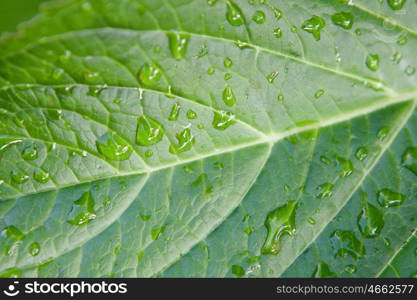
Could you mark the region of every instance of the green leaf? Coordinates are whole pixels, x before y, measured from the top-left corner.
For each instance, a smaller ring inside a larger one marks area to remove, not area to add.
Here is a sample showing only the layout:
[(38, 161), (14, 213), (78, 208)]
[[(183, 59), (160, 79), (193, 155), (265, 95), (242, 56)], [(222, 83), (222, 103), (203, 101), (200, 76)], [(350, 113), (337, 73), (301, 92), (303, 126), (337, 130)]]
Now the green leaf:
[(0, 41), (0, 270), (1, 276), (54, 277), (74, 276), (167, 277), (334, 277), (416, 276), (417, 180), (417, 56), (417, 3), (405, 0), (400, 8), (389, 1), (268, 0), (264, 1), (198, 0), (104, 0), (86, 1), (51, 1), (35, 19)]

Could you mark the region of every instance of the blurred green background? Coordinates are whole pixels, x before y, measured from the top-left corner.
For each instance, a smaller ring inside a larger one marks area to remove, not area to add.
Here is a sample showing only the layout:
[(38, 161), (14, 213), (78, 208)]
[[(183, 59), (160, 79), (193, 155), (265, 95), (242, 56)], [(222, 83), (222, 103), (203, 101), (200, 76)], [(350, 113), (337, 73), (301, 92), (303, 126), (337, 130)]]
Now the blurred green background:
[(34, 16), (38, 11), (39, 5), (43, 2), (50, 1), (48, 0), (0, 0), (0, 33), (5, 32), (12, 32), (16, 30), (17, 25), (23, 21), (27, 20)]

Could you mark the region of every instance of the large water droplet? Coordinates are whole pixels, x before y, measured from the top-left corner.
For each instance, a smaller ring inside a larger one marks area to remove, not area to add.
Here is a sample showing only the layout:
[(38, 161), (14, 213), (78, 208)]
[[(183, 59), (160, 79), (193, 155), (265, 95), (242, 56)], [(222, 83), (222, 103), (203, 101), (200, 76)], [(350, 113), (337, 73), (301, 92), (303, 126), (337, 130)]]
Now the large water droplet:
[(34, 179), (38, 182), (43, 184), (49, 181), (50, 177), (49, 173), (39, 168), (34, 171)]
[(263, 24), (265, 22), (266, 18), (265, 13), (263, 11), (259, 10), (257, 11), (256, 11), (252, 17), (252, 20), (257, 23), (259, 24)]
[(395, 192), (389, 189), (386, 188), (379, 191), (378, 190), (377, 196), (377, 200), (378, 202), (381, 206), (386, 208), (396, 206), (400, 206), (404, 201), (407, 197), (401, 193)]
[(162, 124), (151, 118), (145, 115), (143, 115), (138, 118), (136, 141), (139, 145), (144, 146), (150, 146), (156, 144), (162, 140), (164, 134), (164, 130)]
[(11, 176), (12, 180), (19, 184), (22, 184), (28, 181), (29, 180), (29, 176), (25, 171), (20, 168), (16, 167), (11, 172)]
[(224, 90), (222, 95), (224, 103), (229, 106), (233, 106), (236, 102), (236, 98), (232, 88), (231, 86), (226, 86)]
[(399, 10), (402, 9), (406, 2), (406, 0), (388, 0), (388, 4), (391, 8), (391, 9), (395, 10)]
[(340, 175), (342, 177), (347, 177), (351, 175), (353, 173), (354, 169), (352, 162), (349, 160), (341, 157), (337, 157), (337, 161), (338, 161), (340, 168), (341, 166)]
[(331, 234), (330, 239), (330, 243), (333, 250), (335, 256), (344, 257), (348, 255), (355, 259), (359, 259), (366, 253), (365, 248), (363, 243), (358, 239), (353, 231), (348, 231), (336, 230)]
[(354, 17), (352, 13), (348, 12), (341, 12), (337, 13), (332, 16), (332, 20), (333, 24), (334, 24), (341, 27), (345, 29), (351, 29), (353, 25), (354, 19)]
[(169, 41), (169, 46), (172, 54), (176, 60), (180, 60), (181, 59), (185, 56), (187, 49), (190, 37), (188, 34), (186, 34), (175, 32), (169, 32), (167, 34)]
[(402, 156), (402, 165), (406, 168), (412, 172), (416, 175), (417, 175), (417, 147), (411, 147), (407, 149), (406, 150)]
[(226, 18), (229, 23), (233, 26), (240, 26), (244, 24), (245, 22), (245, 20), (243, 14), (240, 9), (233, 1), (229, 0), (227, 0), (226, 4), (227, 6)]
[(171, 144), (169, 151), (173, 154), (178, 154), (184, 152), (185, 152), (191, 149), (195, 142), (195, 139), (192, 134), (190, 128), (185, 128), (183, 131), (178, 134), (176, 134), (176, 137), (178, 141), (178, 145)]
[(26, 160), (33, 160), (37, 158), (38, 156), (38, 152), (36, 144), (32, 144), (25, 147), (22, 152), (22, 158)]
[(235, 117), (235, 115), (233, 113), (224, 111), (218, 111), (214, 112), (214, 118), (212, 124), (215, 129), (220, 130), (224, 130), (236, 122)]
[(146, 63), (142, 67), (138, 74), (138, 78), (140, 82), (143, 86), (152, 88), (157, 87), (157, 86), (162, 74), (160, 68), (155, 64), (154, 63), (150, 64)]
[(321, 31), (325, 26), (325, 20), (318, 16), (313, 16), (313, 17), (306, 21), (304, 23), (301, 27), (303, 30), (307, 32), (312, 34), (317, 41), (319, 41), (321, 37)]
[(356, 158), (360, 161), (362, 161), (366, 159), (368, 155), (368, 151), (367, 148), (363, 147), (359, 147), (356, 152), (355, 155)]
[(366, 61), (366, 65), (368, 68), (369, 69), (374, 72), (378, 70), (380, 62), (379, 55), (375, 54), (369, 54), (367, 57)]
[(329, 265), (322, 261), (318, 263), (315, 269), (312, 274), (312, 277), (315, 278), (332, 278), (336, 277), (336, 273), (332, 272), (329, 266)]
[(297, 206), (297, 202), (295, 200), (291, 200), (286, 204), (279, 207), (269, 213), (266, 219), (264, 224), (267, 229), (267, 237), (262, 248), (262, 254), (278, 254), (281, 248), (281, 239), (286, 235), (292, 236), (295, 232), (296, 228), (295, 219), (295, 215)]
[(130, 156), (132, 152), (131, 148), (124, 140), (119, 137), (115, 135), (111, 135), (110, 133), (106, 133), (100, 137), (96, 142), (97, 147), (99, 152), (103, 155), (112, 160), (120, 161), (127, 160)]
[(94, 209), (95, 204), (90, 192), (84, 192), (79, 199), (74, 202), (72, 209), (69, 215), (70, 220), (66, 221), (70, 224), (78, 226), (86, 225), (87, 224), (96, 218), (96, 213)]
[(358, 216), (357, 220), (357, 224), (360, 231), (363, 236), (367, 238), (374, 238), (378, 237), (384, 225), (383, 214), (374, 206), (368, 202), (366, 202)]

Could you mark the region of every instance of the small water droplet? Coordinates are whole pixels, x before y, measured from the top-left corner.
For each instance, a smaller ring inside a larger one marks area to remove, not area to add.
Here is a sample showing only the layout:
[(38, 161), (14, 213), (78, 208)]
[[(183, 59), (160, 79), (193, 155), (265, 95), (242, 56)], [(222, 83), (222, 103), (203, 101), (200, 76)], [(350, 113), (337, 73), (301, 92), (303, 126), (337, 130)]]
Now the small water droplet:
[(314, 96), (317, 100), (318, 99), (322, 96), (324, 95), (325, 91), (324, 89), (321, 89), (317, 91)]
[(268, 214), (264, 224), (267, 229), (267, 237), (262, 248), (262, 254), (278, 254), (281, 248), (281, 239), (286, 235), (292, 236), (295, 232), (296, 228), (295, 219), (295, 215), (297, 206), (297, 202), (294, 200), (289, 200), (288, 203), (275, 209)]
[(190, 128), (186, 128), (181, 132), (175, 135), (178, 141), (178, 145), (171, 144), (169, 151), (173, 154), (178, 154), (184, 152), (185, 152), (191, 149), (195, 142), (195, 139), (191, 132)]
[(312, 34), (316, 41), (319, 41), (321, 37), (321, 31), (325, 26), (325, 20), (318, 16), (313, 16), (313, 17), (306, 21), (304, 23), (301, 27), (303, 30), (307, 32)]
[(277, 38), (281, 38), (282, 36), (282, 32), (281, 28), (278, 27), (274, 29), (273, 32), (274, 36)]
[(11, 177), (13, 180), (14, 181), (19, 184), (22, 184), (28, 181), (29, 180), (29, 176), (25, 171), (20, 168), (15, 167), (11, 172)]
[(169, 41), (169, 46), (172, 54), (176, 60), (180, 60), (181, 59), (185, 56), (190, 38), (191, 37), (187, 34), (180, 33), (176, 32), (168, 32), (167, 34)]
[(258, 24), (263, 24), (265, 22), (266, 18), (265, 13), (263, 11), (259, 10), (257, 10), (252, 17), (252, 20)]
[(315, 225), (317, 222), (314, 218), (310, 217), (309, 216), (308, 221), (309, 223), (313, 225)]
[(408, 36), (405, 34), (401, 34), (397, 41), (397, 44), (401, 46), (406, 45), (408, 42)]
[(155, 64), (154, 63), (150, 64), (147, 63), (143, 65), (138, 74), (138, 78), (141, 84), (146, 87), (155, 87), (157, 86), (162, 74), (160, 68)]
[(224, 130), (236, 122), (235, 117), (235, 115), (233, 113), (224, 111), (218, 111), (214, 112), (214, 118), (212, 124), (213, 127), (218, 130)]
[(50, 177), (49, 173), (39, 168), (35, 170), (34, 175), (34, 179), (38, 182), (43, 184), (49, 181)]
[(360, 161), (361, 161), (365, 160), (368, 156), (369, 153), (368, 152), (367, 148), (363, 147), (359, 147), (356, 151), (355, 153), (355, 157)]
[(16, 268), (8, 268), (2, 273), (0, 273), (0, 278), (17, 278), (21, 277), (22, 273), (22, 271), (20, 269)]
[(245, 20), (243, 14), (240, 9), (233, 1), (229, 0), (227, 0), (226, 4), (227, 6), (226, 18), (230, 25), (235, 26), (240, 26), (244, 24), (245, 22)]
[(384, 127), (382, 128), (378, 131), (376, 136), (378, 140), (382, 141), (387, 137), (389, 132), (389, 128), (388, 127)]
[(379, 204), (383, 207), (387, 208), (389, 207), (398, 206), (402, 205), (402, 204), (407, 197), (401, 193), (395, 192), (389, 189), (386, 188), (379, 191), (378, 190), (377, 196), (377, 200)]
[(32, 144), (25, 147), (22, 152), (22, 158), (26, 160), (33, 160), (37, 158), (38, 156), (38, 152), (36, 144)]
[(192, 119), (197, 119), (197, 113), (194, 111), (190, 109), (190, 110), (187, 111), (187, 118), (191, 120)]
[(136, 141), (139, 145), (144, 146), (149, 146), (154, 145), (158, 143), (162, 140), (164, 134), (164, 130), (162, 124), (146, 115), (143, 115), (138, 118), (137, 132), (136, 137)]
[(98, 139), (97, 139), (96, 143), (98, 150), (101, 154), (105, 156), (109, 159), (119, 161), (126, 160), (131, 156), (132, 150), (130, 146), (123, 140), (119, 137), (115, 135), (111, 135), (111, 134), (107, 132)]
[(72, 208), (69, 214), (69, 219), (67, 222), (72, 225), (81, 226), (87, 224), (96, 218), (96, 213), (94, 209), (95, 204), (90, 192), (84, 192), (78, 200), (74, 201)]
[(37, 256), (39, 253), (41, 249), (40, 244), (38, 242), (35, 242), (31, 243), (28, 250), (30, 255), (35, 256)]
[(402, 156), (402, 165), (406, 168), (412, 172), (416, 175), (417, 175), (417, 147), (410, 147), (406, 149)]
[(171, 121), (176, 121), (178, 119), (181, 108), (180, 104), (176, 102), (172, 107), (171, 110), (168, 120)]
[(391, 9), (395, 10), (399, 10), (403, 8), (403, 7), (406, 2), (406, 0), (386, 0), (388, 1), (388, 5), (389, 5)]
[(232, 265), (232, 273), (237, 277), (242, 277), (245, 275), (245, 271), (242, 266), (236, 265)]
[(224, 76), (225, 81), (227, 81), (231, 79), (232, 77), (233, 76), (229, 73), (226, 73)]
[(357, 224), (360, 231), (362, 235), (366, 238), (374, 238), (378, 237), (384, 225), (383, 214), (374, 206), (368, 202), (365, 202), (364, 206), (358, 216), (357, 220)]
[(346, 265), (344, 269), (345, 271), (346, 272), (350, 274), (354, 274), (357, 270), (357, 267), (355, 265), (349, 264), (351, 265)]
[(325, 183), (320, 185), (316, 188), (319, 190), (319, 194), (316, 196), (321, 199), (325, 198), (329, 198), (331, 197), (333, 192), (334, 186), (332, 183)]
[(236, 103), (236, 99), (235, 95), (231, 86), (226, 86), (223, 92), (222, 96), (224, 103), (228, 106), (232, 106)]
[(277, 99), (280, 103), (281, 102), (285, 100), (285, 98), (283, 94), (278, 94)]
[(352, 28), (354, 21), (354, 17), (352, 13), (348, 12), (341, 12), (334, 14), (331, 19), (333, 23), (334, 24), (348, 30)]
[(366, 253), (364, 245), (356, 236), (354, 232), (352, 231), (337, 230), (332, 233), (330, 237), (330, 241), (331, 247), (336, 258), (337, 257), (345, 257), (348, 255), (355, 259), (360, 259)]
[(153, 156), (153, 151), (152, 150), (148, 150), (146, 151), (145, 152), (145, 157), (149, 158)]
[(279, 8), (275, 7), (272, 7), (272, 12), (273, 10), (276, 19), (278, 20), (282, 18), (282, 12)]
[(207, 4), (210, 6), (214, 6), (217, 2), (217, 0), (207, 0)]
[(165, 225), (163, 226), (152, 229), (151, 234), (152, 241), (153, 240), (157, 240), (162, 235), (165, 230), (166, 226)]
[(62, 68), (54, 68), (52, 71), (52, 78), (56, 80), (59, 80), (65, 72)]
[(336, 273), (335, 273), (330, 269), (329, 265), (322, 261), (318, 263), (314, 271), (313, 272), (311, 277), (316, 278), (332, 278), (336, 277)]
[(342, 177), (347, 177), (351, 175), (353, 173), (354, 169), (352, 162), (349, 160), (341, 157), (337, 157), (337, 159), (338, 163), (341, 168), (340, 175)]
[(275, 72), (272, 72), (268, 75), (266, 77), (267, 81), (272, 84), (275, 80), (278, 77), (279, 73), (278, 71), (273, 71)]
[(416, 72), (416, 68), (414, 66), (410, 66), (410, 65), (406, 67), (405, 71), (406, 75), (411, 76), (415, 74)]
[(233, 61), (228, 57), (226, 58), (225, 58), (224, 62), (224, 66), (227, 68), (229, 68), (233, 66)]
[(378, 70), (380, 62), (379, 55), (375, 54), (369, 54), (367, 57), (366, 61), (366, 65), (370, 71), (376, 72)]

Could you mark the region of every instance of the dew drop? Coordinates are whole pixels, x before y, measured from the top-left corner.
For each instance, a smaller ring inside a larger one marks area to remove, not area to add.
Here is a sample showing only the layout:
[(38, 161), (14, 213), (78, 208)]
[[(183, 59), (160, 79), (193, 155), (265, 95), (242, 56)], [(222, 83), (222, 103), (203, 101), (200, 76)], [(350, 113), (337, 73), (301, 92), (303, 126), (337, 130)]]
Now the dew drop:
[(22, 273), (22, 271), (20, 269), (16, 268), (9, 268), (4, 271), (5, 272), (0, 273), (0, 278), (17, 278), (21, 277)]
[(322, 96), (324, 95), (325, 91), (324, 89), (321, 89), (317, 91), (314, 96), (317, 100), (318, 99)]
[(172, 107), (171, 110), (170, 114), (168, 118), (169, 121), (176, 121), (178, 119), (181, 108), (180, 104), (176, 102)]
[(229, 68), (233, 66), (233, 62), (228, 56), (224, 61), (224, 66), (227, 68)]
[(354, 21), (354, 17), (352, 13), (348, 12), (341, 12), (334, 14), (331, 19), (333, 23), (334, 24), (348, 30), (352, 28)]
[(275, 7), (272, 7), (272, 12), (273, 10), (276, 19), (278, 20), (282, 18), (282, 12), (279, 8)]
[(38, 182), (42, 184), (43, 184), (49, 181), (50, 177), (49, 173), (39, 168), (35, 170), (34, 175), (34, 179)]
[(383, 127), (378, 131), (376, 136), (378, 140), (382, 141), (387, 137), (389, 132), (389, 128), (387, 127)]
[(169, 40), (169, 44), (170, 50), (173, 56), (176, 60), (180, 60), (181, 59), (185, 56), (190, 38), (191, 37), (187, 34), (180, 33), (176, 32), (168, 32), (167, 35)]
[(326, 183), (319, 185), (317, 189), (319, 190), (319, 194), (316, 196), (321, 199), (325, 198), (329, 198), (331, 197), (333, 192), (334, 186), (332, 183)]
[(313, 17), (306, 21), (304, 23), (301, 27), (303, 30), (307, 32), (312, 34), (316, 40), (317, 41), (319, 41), (321, 37), (321, 31), (325, 26), (325, 20), (318, 16), (313, 16)]
[(315, 225), (317, 222), (314, 218), (310, 217), (309, 217), (307, 221), (312, 225)]
[(87, 224), (96, 218), (96, 213), (94, 209), (95, 204), (90, 192), (84, 192), (78, 200), (74, 201), (71, 211), (69, 214), (69, 218), (70, 218), (67, 222), (72, 225), (81, 226)]
[(259, 11), (256, 11), (252, 17), (252, 20), (258, 24), (263, 24), (265, 22), (266, 18), (265, 13), (263, 11), (257, 10)]
[(65, 72), (62, 68), (55, 68), (52, 70), (52, 74), (51, 74), (53, 79), (58, 80), (60, 79)]
[(277, 99), (280, 103), (281, 102), (285, 100), (285, 98), (283, 94), (278, 94)]
[(389, 207), (398, 206), (402, 205), (402, 204), (407, 197), (401, 193), (395, 192), (389, 189), (385, 188), (377, 192), (377, 200), (379, 204), (383, 207), (387, 208)]
[(238, 6), (231, 0), (227, 0), (226, 4), (227, 6), (226, 18), (230, 25), (235, 26), (240, 26), (244, 24), (245, 22), (243, 14)]
[(411, 76), (415, 74), (416, 72), (416, 68), (414, 66), (410, 66), (410, 65), (406, 67), (405, 72), (406, 75)]
[(406, 168), (412, 172), (416, 175), (417, 175), (417, 147), (410, 147), (406, 149), (402, 156), (402, 165)]
[(217, 2), (217, 0), (207, 0), (207, 5), (212, 6), (214, 6)]
[(349, 160), (341, 157), (337, 157), (337, 161), (338, 161), (340, 168), (341, 166), (340, 175), (342, 177), (347, 177), (351, 175), (353, 173), (354, 169), (352, 162)]
[(236, 103), (236, 99), (235, 95), (231, 86), (226, 86), (223, 92), (222, 96), (224, 103), (228, 106), (232, 106)]
[(267, 229), (267, 237), (262, 247), (262, 254), (278, 254), (281, 248), (281, 239), (286, 235), (292, 236), (296, 232), (295, 215), (297, 206), (297, 202), (294, 200), (290, 200), (288, 203), (275, 209), (268, 214), (264, 224)]
[(190, 110), (187, 111), (187, 118), (191, 120), (192, 119), (197, 119), (197, 113), (194, 111), (190, 109)]
[(268, 75), (266, 77), (267, 81), (272, 84), (275, 80), (278, 77), (279, 73), (278, 71), (273, 71), (275, 72), (272, 72)]
[(146, 87), (155, 87), (157, 86), (162, 74), (160, 68), (155, 64), (154, 63), (150, 64), (147, 63), (143, 65), (138, 74), (138, 78), (141, 84)]
[(318, 263), (315, 269), (312, 274), (312, 277), (315, 278), (332, 278), (336, 277), (336, 273), (332, 272), (329, 266), (329, 265), (322, 261)]
[(232, 273), (237, 277), (242, 277), (245, 275), (245, 271), (242, 266), (236, 265), (232, 265)]
[(356, 236), (354, 232), (350, 231), (337, 230), (332, 233), (330, 237), (330, 241), (331, 247), (336, 258), (337, 257), (345, 257), (348, 255), (355, 259), (359, 259), (366, 253), (364, 245)]
[(380, 62), (379, 55), (375, 54), (369, 54), (367, 57), (366, 61), (366, 65), (370, 71), (376, 72), (378, 70)]
[(165, 230), (166, 226), (165, 225), (163, 226), (152, 229), (151, 234), (152, 241), (153, 240), (157, 240), (162, 235)]
[(40, 244), (38, 242), (35, 242), (31, 243), (28, 250), (30, 255), (35, 256), (37, 256), (39, 253), (41, 249)]
[(357, 224), (360, 231), (362, 235), (366, 238), (374, 238), (378, 237), (384, 225), (383, 214), (374, 206), (368, 202), (366, 202), (363, 207), (357, 218)]
[(356, 273), (357, 269), (358, 268), (354, 265), (350, 264), (348, 265), (346, 265), (344, 269), (345, 271), (346, 272), (350, 274), (352, 274)]
[(214, 116), (212, 124), (213, 127), (218, 130), (224, 130), (236, 122), (235, 117), (235, 115), (233, 113), (224, 111), (216, 111), (215, 113), (214, 111)]
[(401, 46), (406, 45), (408, 42), (408, 38), (406, 34), (402, 34), (402, 36), (401, 34), (397, 41), (397, 44)]
[(406, 0), (386, 0), (388, 1), (388, 5), (389, 5), (391, 9), (395, 10), (399, 10), (402, 9), (406, 2)]
[(126, 160), (131, 156), (132, 150), (130, 146), (123, 140), (117, 136), (113, 135), (106, 133), (100, 137), (96, 142), (97, 147), (99, 152), (103, 155), (112, 160), (121, 161)]
[(282, 36), (282, 32), (281, 28), (278, 27), (274, 29), (273, 32), (274, 36), (277, 38), (281, 38)]
[(33, 160), (37, 158), (38, 156), (38, 152), (36, 144), (32, 144), (25, 147), (22, 152), (22, 158), (26, 160)]
[(184, 152), (185, 152), (191, 149), (195, 142), (195, 139), (191, 132), (190, 128), (186, 128), (181, 132), (175, 135), (178, 141), (178, 145), (175, 145), (171, 144), (169, 151), (173, 154), (178, 154)]
[(25, 171), (20, 168), (15, 167), (11, 172), (11, 176), (12, 180), (19, 184), (22, 184), (28, 181), (29, 180), (29, 176)]
[(139, 145), (144, 146), (150, 146), (156, 144), (162, 140), (164, 134), (164, 130), (162, 124), (155, 120), (145, 115), (143, 115), (138, 118), (137, 132), (136, 137), (136, 141)]
[(360, 161), (361, 161), (365, 160), (368, 156), (369, 153), (368, 152), (367, 148), (363, 147), (359, 147), (356, 151), (355, 153), (355, 157)]
[(233, 76), (229, 73), (226, 73), (224, 76), (225, 81), (227, 81), (231, 79), (232, 77)]

